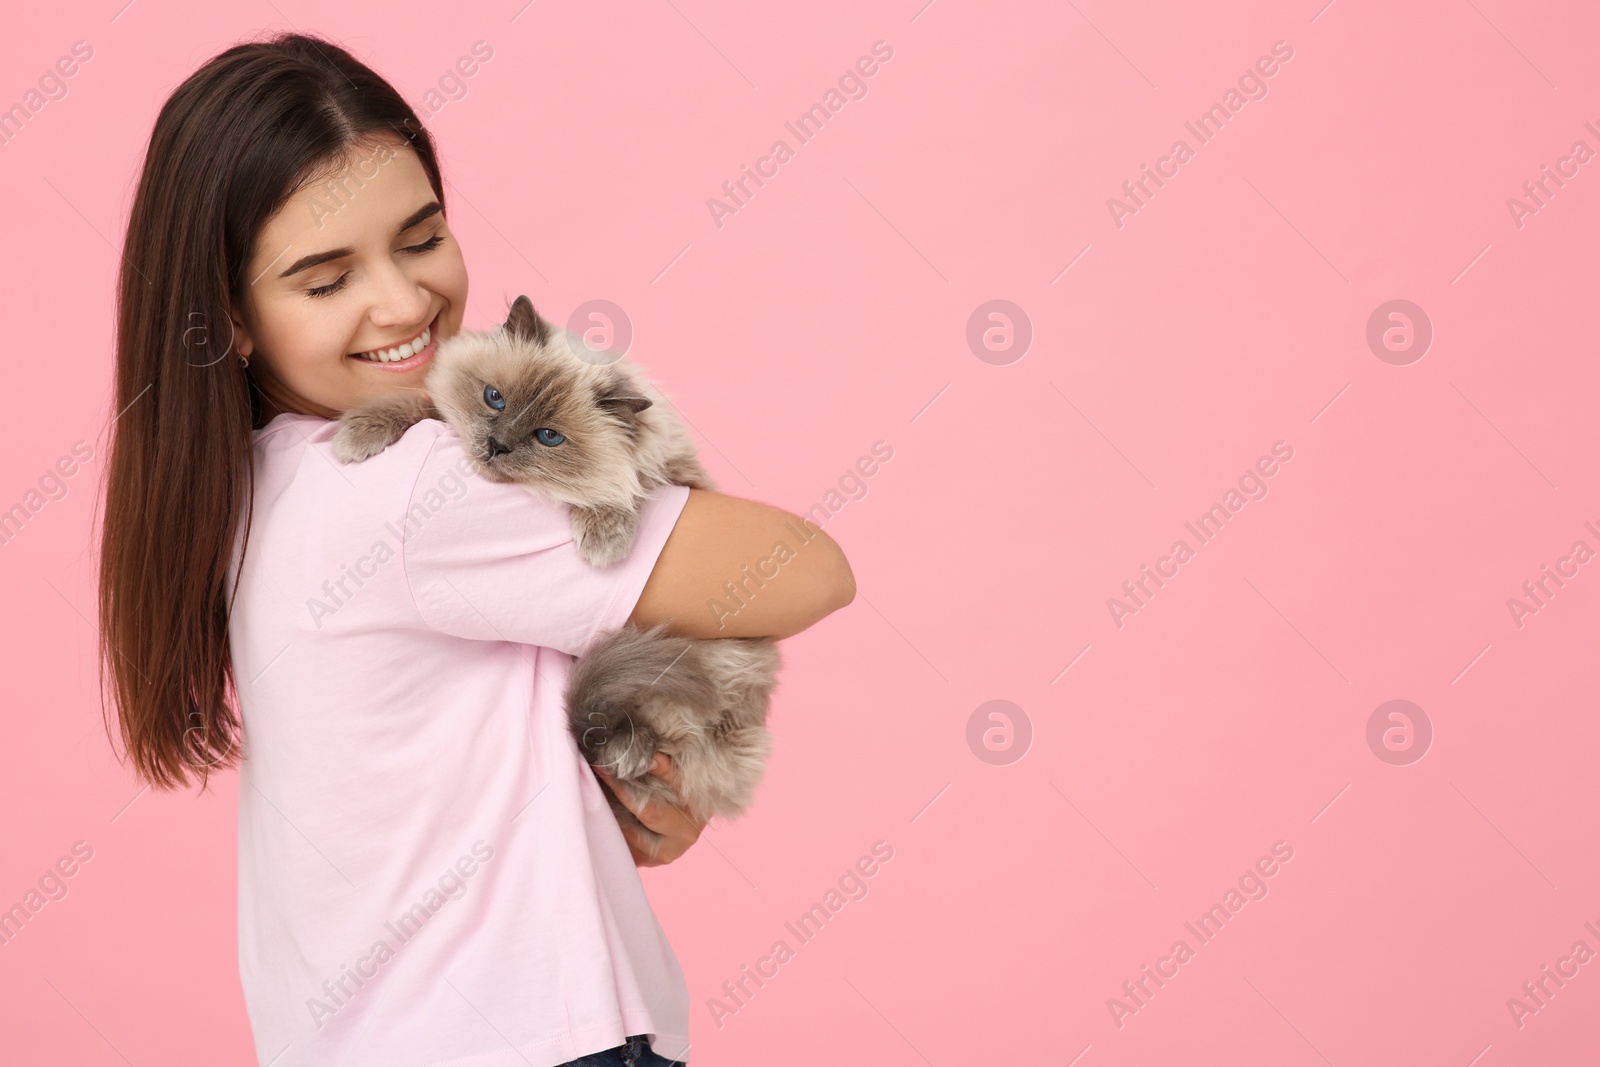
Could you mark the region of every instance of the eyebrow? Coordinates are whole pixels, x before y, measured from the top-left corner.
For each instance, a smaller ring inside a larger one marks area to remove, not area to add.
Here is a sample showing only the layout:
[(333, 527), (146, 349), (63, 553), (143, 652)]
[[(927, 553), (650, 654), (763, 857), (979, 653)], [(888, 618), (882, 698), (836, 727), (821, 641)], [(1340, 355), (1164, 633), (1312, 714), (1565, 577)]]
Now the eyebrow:
[[(352, 247), (343, 247), (305, 256), (296, 261), (279, 275), (279, 279), (286, 278), (329, 261), (343, 258), (356, 254), (356, 249)], [(429, 218), (442, 211), (442, 205), (435, 200), (420, 208), (403, 221), (396, 231), (397, 237)]]

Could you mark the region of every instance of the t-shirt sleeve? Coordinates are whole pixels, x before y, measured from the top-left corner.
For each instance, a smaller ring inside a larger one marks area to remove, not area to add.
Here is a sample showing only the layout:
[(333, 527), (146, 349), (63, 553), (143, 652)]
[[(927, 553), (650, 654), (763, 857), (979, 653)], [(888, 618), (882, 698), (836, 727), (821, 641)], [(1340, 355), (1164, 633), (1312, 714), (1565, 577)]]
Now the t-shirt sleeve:
[(688, 486), (660, 486), (643, 502), (637, 536), (627, 557), (605, 567), (595, 567), (577, 550), (568, 505), (546, 494), (515, 485), (489, 481), (472, 472), (458, 436), (441, 432), (425, 459), (408, 502), (401, 551), (407, 584), (426, 626), (458, 637), (540, 645), (580, 657), (601, 634), (621, 626), (631, 613), (689, 495)]

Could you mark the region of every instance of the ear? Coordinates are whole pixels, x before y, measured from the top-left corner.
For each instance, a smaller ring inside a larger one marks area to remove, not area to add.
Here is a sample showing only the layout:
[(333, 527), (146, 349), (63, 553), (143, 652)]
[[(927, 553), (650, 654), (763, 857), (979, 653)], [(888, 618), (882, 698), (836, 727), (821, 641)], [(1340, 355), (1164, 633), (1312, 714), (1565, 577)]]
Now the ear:
[(519, 295), (513, 303), (504, 327), (508, 335), (530, 341), (542, 346), (548, 344), (551, 332), (549, 324), (539, 316), (526, 295)]
[[(253, 353), (253, 340), (239, 310), (230, 303), (228, 324), (228, 350), (224, 351), (224, 356), (235, 353), (247, 358)], [(206, 338), (208, 345), (210, 339)]]
[(625, 376), (619, 374), (613, 376), (607, 385), (600, 389), (596, 395), (596, 404), (631, 421), (632, 416), (652, 406), (653, 401), (642, 393), (632, 381)]

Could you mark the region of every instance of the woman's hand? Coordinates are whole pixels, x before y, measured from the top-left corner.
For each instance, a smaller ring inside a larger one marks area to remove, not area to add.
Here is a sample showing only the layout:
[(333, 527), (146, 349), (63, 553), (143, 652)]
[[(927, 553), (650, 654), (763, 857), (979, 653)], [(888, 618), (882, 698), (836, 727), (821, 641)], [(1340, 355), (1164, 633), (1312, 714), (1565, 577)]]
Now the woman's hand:
[[(612, 790), (613, 794), (648, 828), (666, 839), (653, 855), (638, 839), (638, 827), (629, 826), (621, 827), (637, 867), (654, 866), (671, 862), (682, 855), (697, 839), (705, 824), (692, 819), (685, 811), (671, 804), (648, 800), (637, 805), (623, 790), (616, 788), (615, 779), (603, 768), (595, 766), (594, 771)], [(675, 769), (671, 757), (657, 751), (650, 772), (676, 788)]]

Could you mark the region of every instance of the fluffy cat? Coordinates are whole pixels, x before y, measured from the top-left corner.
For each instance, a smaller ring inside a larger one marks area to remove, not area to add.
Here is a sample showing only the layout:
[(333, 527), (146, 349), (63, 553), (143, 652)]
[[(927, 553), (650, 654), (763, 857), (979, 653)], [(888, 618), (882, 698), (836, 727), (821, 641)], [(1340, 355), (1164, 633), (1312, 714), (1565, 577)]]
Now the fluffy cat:
[[(569, 505), (575, 541), (588, 562), (601, 567), (625, 558), (637, 533), (641, 504), (656, 487), (668, 483), (715, 490), (686, 431), (663, 394), (631, 366), (603, 360), (539, 316), (526, 296), (517, 297), (503, 326), (487, 331), (465, 331), (440, 342), (424, 381), (427, 394), (400, 392), (383, 395), (344, 413), (331, 444), (341, 462), (359, 462), (385, 449), (421, 418), (439, 418), (453, 427), (482, 477), (539, 490)], [(645, 629), (627, 623), (592, 646), (573, 666), (565, 694), (570, 729), (586, 759), (611, 771), (623, 787), (679, 807), (703, 822), (713, 815), (734, 818), (749, 806), (772, 746), (764, 721), (781, 660), (774, 641), (754, 638), (692, 639), (667, 635), (664, 623)], [(607, 790), (608, 799), (620, 822), (636, 826), (652, 854), (661, 841)], [(647, 773), (656, 750), (673, 757), (678, 789)]]

